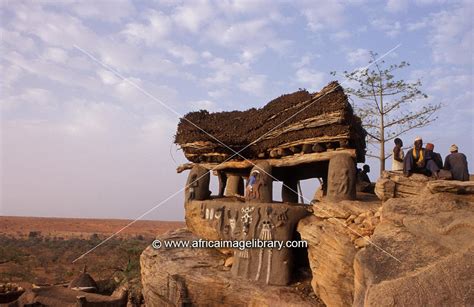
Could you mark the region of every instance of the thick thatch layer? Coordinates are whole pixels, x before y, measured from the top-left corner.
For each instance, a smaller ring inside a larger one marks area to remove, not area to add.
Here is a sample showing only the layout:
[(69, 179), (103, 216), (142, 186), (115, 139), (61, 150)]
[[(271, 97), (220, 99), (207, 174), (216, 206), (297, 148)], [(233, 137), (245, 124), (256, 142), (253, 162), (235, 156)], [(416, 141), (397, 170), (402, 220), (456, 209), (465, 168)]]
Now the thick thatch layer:
[[(364, 160), (366, 131), (362, 128), (360, 119), (353, 114), (353, 110), (341, 86), (336, 82), (331, 82), (318, 93), (312, 94), (306, 91), (300, 91), (282, 96), (270, 102), (261, 109), (252, 109), (245, 111), (237, 111), (214, 113), (203, 111), (187, 113), (179, 122), (175, 142), (181, 146), (187, 158), (193, 162), (219, 162), (232, 156), (233, 153), (227, 146), (237, 151), (244, 149), (241, 153), (245, 158), (253, 159), (260, 158), (277, 157), (302, 151), (307, 152), (330, 150), (339, 147), (355, 148), (357, 152), (357, 157), (360, 162)], [(238, 155), (232, 159), (242, 159)], [(205, 131), (216, 138), (208, 136)]]

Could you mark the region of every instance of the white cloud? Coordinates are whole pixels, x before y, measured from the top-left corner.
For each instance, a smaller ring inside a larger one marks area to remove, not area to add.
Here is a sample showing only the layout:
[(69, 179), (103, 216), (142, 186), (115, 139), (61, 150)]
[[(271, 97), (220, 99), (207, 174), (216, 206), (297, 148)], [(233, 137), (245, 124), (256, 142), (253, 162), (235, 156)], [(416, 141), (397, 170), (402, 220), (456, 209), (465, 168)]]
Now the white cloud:
[[(20, 67), (24, 73), (23, 76), (34, 76), (46, 80), (50, 80), (60, 84), (75, 87), (81, 87), (86, 89), (89, 91), (95, 91), (100, 89), (97, 83), (97, 80), (89, 76), (89, 70), (86, 75), (83, 71), (73, 70), (66, 66), (59, 63), (49, 62), (40, 56), (36, 58), (29, 58), (15, 51), (8, 51), (4, 53), (4, 58), (14, 65)], [(85, 63), (84, 68), (92, 68), (90, 61)]]
[(308, 66), (312, 63), (314, 59), (322, 57), (319, 54), (315, 53), (306, 53), (297, 61), (294, 64), (293, 62), (293, 67), (297, 68), (301, 68), (307, 66)]
[(274, 22), (267, 14), (249, 19), (243, 19), (236, 21), (221, 19), (216, 20), (206, 28), (205, 37), (207, 42), (212, 44), (234, 49), (240, 53), (240, 59), (246, 62), (252, 62), (256, 60), (269, 49), (274, 51), (279, 54), (285, 54), (293, 41), (280, 38), (275, 30)]
[(27, 4), (18, 4), (13, 7), (7, 7), (15, 13), (11, 23), (17, 30), (29, 35), (37, 36), (46, 43), (58, 47), (63, 47), (70, 50), (74, 45), (78, 45), (84, 48), (91, 48), (96, 45), (100, 38), (94, 32), (84, 25), (80, 19), (70, 15), (50, 10), (46, 10), (38, 3), (31, 3)]
[[(123, 19), (135, 13), (135, 8), (131, 2), (127, 0), (115, 0), (113, 1), (81, 1), (68, 4), (64, 3), (66, 7), (70, 8), (74, 13), (83, 18), (87, 18), (98, 19), (102, 21), (118, 22)], [(57, 2), (56, 5), (61, 5), (61, 2)]]
[(221, 88), (221, 89), (212, 90), (207, 93), (211, 98), (218, 99), (223, 97), (229, 95), (229, 91)]
[(159, 11), (153, 10), (146, 13), (146, 21), (143, 23), (132, 22), (127, 24), (122, 32), (130, 41), (143, 42), (148, 45), (155, 45), (161, 43), (165, 37), (167, 37), (170, 32), (172, 28), (171, 18)]
[(211, 59), (213, 57), (212, 53), (208, 51), (205, 51), (201, 53), (201, 56), (205, 59)]
[(388, 0), (386, 6), (386, 10), (390, 12), (395, 13), (406, 10), (406, 9), (408, 6), (408, 0)]
[(249, 48), (245, 48), (241, 53), (239, 57), (243, 62), (252, 62), (256, 61), (259, 55), (265, 51), (264, 47), (259, 47), (261, 48), (252, 48), (254, 49)]
[(188, 46), (184, 45), (173, 45), (168, 48), (167, 49), (170, 54), (177, 58), (181, 60), (184, 65), (187, 65), (196, 63), (199, 57), (199, 54), (193, 49)]
[(308, 88), (313, 90), (317, 90), (322, 87), (324, 79), (324, 73), (313, 70), (306, 68), (301, 68), (296, 71), (296, 80), (301, 86), (302, 87)]
[(316, 32), (322, 30), (326, 28), (336, 28), (342, 26), (345, 21), (344, 10), (343, 4), (338, 1), (321, 1), (316, 4), (314, 1), (298, 1), (295, 3), (299, 6), (302, 13), (306, 19), (308, 28), (312, 31)]
[(177, 27), (180, 27), (193, 33), (197, 33), (205, 23), (212, 19), (212, 16), (215, 10), (214, 10), (209, 2), (205, 0), (199, 0), (186, 2), (185, 3), (177, 7), (172, 17), (174, 22)]
[(253, 40), (257, 38), (267, 38), (273, 36), (273, 32), (268, 28), (268, 21), (264, 19), (255, 19), (242, 22), (233, 23), (229, 25), (226, 25), (224, 31), (220, 33), (214, 33), (214, 39), (223, 45), (231, 46), (247, 42), (250, 40)]
[(107, 70), (101, 69), (96, 72), (104, 84), (109, 85), (117, 84), (120, 80), (116, 75), (109, 71)]
[(407, 24), (407, 30), (410, 31), (415, 31), (426, 28), (428, 26), (428, 22), (425, 18), (421, 20), (416, 22), (410, 23)]
[(252, 75), (246, 78), (241, 82), (239, 84), (239, 88), (245, 92), (258, 96), (259, 96), (263, 95), (266, 83), (267, 77), (264, 75), (259, 74), (261, 75)]
[(343, 41), (349, 39), (351, 37), (351, 33), (350, 32), (346, 30), (341, 30), (343, 31), (338, 31), (334, 33), (331, 37), (333, 39), (337, 41)]
[(215, 58), (206, 65), (213, 71), (209, 77), (205, 78), (204, 82), (211, 84), (221, 84), (230, 82), (234, 77), (239, 77), (243, 76), (248, 73), (249, 70), (248, 65), (235, 62), (229, 62), (222, 58)]
[(366, 49), (360, 48), (357, 49), (352, 51), (347, 54), (347, 61), (351, 64), (353, 65), (358, 64), (366, 64), (369, 62), (370, 58), (370, 51)]
[(213, 112), (219, 111), (216, 106), (215, 102), (208, 100), (200, 100), (196, 101), (191, 101), (189, 104), (192, 110), (205, 110)]
[(401, 23), (398, 21), (390, 21), (382, 17), (383, 18), (378, 18), (371, 21), (371, 24), (374, 29), (380, 30), (384, 32), (388, 37), (394, 37), (398, 35), (400, 33), (401, 29)]
[(28, 36), (22, 33), (14, 31), (10, 31), (4, 28), (0, 28), (0, 33), (2, 48), (6, 45), (12, 48), (17, 48), (21, 50), (32, 52), (38, 51), (36, 45), (32, 39)]
[(245, 14), (260, 13), (264, 10), (268, 10), (274, 3), (270, 0), (221, 0), (223, 1), (218, 1), (216, 5), (218, 6), (221, 11), (225, 13), (240, 14)]
[(43, 114), (48, 111), (54, 108), (58, 105), (58, 99), (50, 90), (42, 88), (36, 88), (32, 87), (30, 88), (22, 89), (20, 93), (16, 95), (3, 95), (1, 105), (1, 109), (4, 111), (17, 111), (21, 113), (24, 112), (34, 112), (37, 114)]
[(48, 60), (59, 63), (64, 64), (68, 59), (69, 58), (67, 52), (63, 49), (59, 48), (56, 48), (52, 47), (54, 48), (47, 48), (44, 53), (44, 55), (43, 55), (46, 60)]
[(145, 122), (141, 125), (140, 130), (140, 137), (144, 140), (152, 144), (156, 145), (158, 143), (162, 143), (159, 140), (168, 141), (170, 136), (169, 133), (170, 131), (174, 131), (177, 125), (177, 119), (166, 116), (159, 114), (160, 115), (155, 115), (150, 118), (147, 118)]
[(444, 10), (431, 16), (431, 23), (432, 29), (429, 36), (429, 41), (432, 47), (433, 57), (434, 61), (438, 63), (453, 64), (472, 64), (472, 59), (474, 40), (473, 42), (474, 33), (472, 25), (472, 18), (471, 13), (473, 9), (472, 2), (466, 2), (464, 5), (451, 10)]
[(3, 64), (3, 66), (0, 62), (0, 70), (2, 73), (2, 78), (0, 78), (0, 83), (3, 89), (8, 89), (15, 85), (15, 83), (24, 75), (24, 71), (19, 65)]

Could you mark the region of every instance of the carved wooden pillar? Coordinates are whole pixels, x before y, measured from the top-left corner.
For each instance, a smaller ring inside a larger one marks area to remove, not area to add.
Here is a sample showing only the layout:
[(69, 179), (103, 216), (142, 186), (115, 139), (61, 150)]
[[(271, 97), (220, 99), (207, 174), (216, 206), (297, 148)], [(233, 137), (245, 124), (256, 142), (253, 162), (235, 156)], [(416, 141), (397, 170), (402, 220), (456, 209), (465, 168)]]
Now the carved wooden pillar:
[(244, 181), (242, 177), (237, 175), (228, 175), (227, 177), (227, 181), (226, 188), (224, 194), (226, 196), (232, 196), (237, 194), (240, 195), (244, 196)]
[(272, 202), (272, 188), (273, 178), (269, 175), (271, 175), (272, 169), (271, 165), (267, 161), (262, 161), (252, 168), (246, 188), (245, 193), (246, 200), (252, 202)]
[(203, 200), (208, 199), (211, 193), (209, 189), (210, 178), (210, 174), (208, 170), (200, 166), (196, 165), (191, 169), (186, 183), (185, 194), (185, 201), (193, 200)]
[(327, 187), (327, 199), (331, 201), (350, 200), (356, 199), (356, 169), (355, 162), (349, 154), (339, 154), (330, 159), (329, 163)]

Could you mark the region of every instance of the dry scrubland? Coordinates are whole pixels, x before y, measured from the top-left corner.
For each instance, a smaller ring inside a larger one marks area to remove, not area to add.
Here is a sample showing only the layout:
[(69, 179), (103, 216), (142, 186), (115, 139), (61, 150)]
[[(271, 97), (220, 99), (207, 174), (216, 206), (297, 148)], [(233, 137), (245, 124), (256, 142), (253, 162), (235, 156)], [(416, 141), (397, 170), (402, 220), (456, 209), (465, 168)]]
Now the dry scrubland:
[(140, 277), (139, 257), (143, 249), (151, 243), (155, 236), (184, 226), (182, 222), (139, 221), (134, 224), (84, 258), (72, 264), (72, 261), (130, 222), (129, 220), (79, 219), (16, 217), (0, 217), (0, 283), (15, 282), (26, 288), (31, 287), (31, 283), (42, 284), (59, 284), (68, 282), (82, 270), (83, 266), (87, 263), (89, 273), (106, 288), (114, 289), (117, 284), (128, 282), (134, 288), (139, 291), (140, 285)]

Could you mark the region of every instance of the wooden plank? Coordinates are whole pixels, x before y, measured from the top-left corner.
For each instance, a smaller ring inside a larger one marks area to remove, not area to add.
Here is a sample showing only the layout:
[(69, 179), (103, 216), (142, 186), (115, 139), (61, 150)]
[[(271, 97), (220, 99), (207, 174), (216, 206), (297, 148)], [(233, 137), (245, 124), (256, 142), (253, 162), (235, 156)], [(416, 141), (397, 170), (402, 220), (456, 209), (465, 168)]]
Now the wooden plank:
[(291, 124), (272, 131), (268, 133), (262, 138), (263, 140), (275, 138), (281, 135), (289, 132), (308, 128), (312, 128), (317, 127), (334, 124), (341, 123), (344, 119), (344, 111), (336, 111), (338, 112), (333, 112), (319, 115), (311, 118), (307, 118), (297, 123)]
[(267, 161), (273, 167), (288, 167), (320, 161), (329, 161), (334, 156), (343, 153), (349, 154), (354, 158), (356, 157), (356, 153), (355, 149), (342, 149), (340, 150), (327, 152), (304, 154), (297, 154), (290, 156), (283, 157), (279, 159), (258, 159), (238, 161), (229, 161), (221, 163), (186, 163), (177, 167), (177, 172), (179, 173), (187, 169), (191, 169), (195, 165), (199, 165), (210, 170), (222, 170), (230, 168), (237, 169), (242, 169), (254, 167), (254, 164), (260, 161)]

